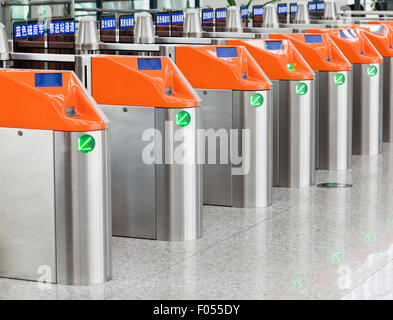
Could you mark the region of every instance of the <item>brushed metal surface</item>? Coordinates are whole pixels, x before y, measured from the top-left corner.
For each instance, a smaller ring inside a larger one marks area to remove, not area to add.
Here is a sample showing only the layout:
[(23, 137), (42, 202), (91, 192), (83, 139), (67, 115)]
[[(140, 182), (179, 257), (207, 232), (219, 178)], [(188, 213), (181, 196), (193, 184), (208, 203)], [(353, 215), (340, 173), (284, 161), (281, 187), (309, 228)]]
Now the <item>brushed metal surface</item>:
[[(70, 285), (88, 285), (102, 283), (111, 279), (111, 223), (110, 156), (108, 148), (108, 131), (79, 132), (55, 132), (55, 138), (54, 142), (55, 148), (56, 214), (56, 243), (58, 283)], [(80, 152), (77, 147), (77, 139), (86, 134), (93, 136), (96, 143), (95, 148), (92, 152), (85, 154)]]
[(155, 109), (150, 107), (130, 107), (108, 106), (102, 105), (102, 109), (110, 120), (111, 124), (111, 143), (110, 150), (111, 154), (112, 186), (112, 215), (113, 235), (118, 236), (135, 237), (139, 238), (156, 239), (156, 202), (152, 200), (156, 199), (155, 185), (155, 164), (144, 164), (142, 157), (142, 152), (146, 145), (142, 140), (144, 130), (155, 128)]
[[(258, 208), (267, 207), (272, 204), (272, 163), (273, 159), (272, 146), (273, 143), (272, 138), (272, 118), (271, 91), (233, 91), (233, 120), (232, 129), (239, 129), (238, 148), (233, 148), (234, 141), (232, 144), (232, 150), (237, 150), (242, 156), (243, 160), (241, 165), (246, 166), (245, 162), (249, 164), (249, 171), (243, 175), (232, 175), (232, 206), (243, 208)], [(250, 149), (243, 148), (242, 140), (240, 136), (240, 130), (249, 130), (250, 136)], [(253, 95), (258, 93), (263, 95), (264, 101), (263, 105), (259, 107), (255, 107), (251, 105), (250, 100)], [(240, 167), (240, 165), (233, 165), (231, 167)]]
[(393, 142), (393, 57), (383, 57), (383, 142), (389, 143)]
[[(318, 130), (317, 135), (318, 139), (317, 168), (324, 170), (345, 170), (351, 168), (352, 144), (352, 71), (343, 71), (335, 72), (319, 71), (319, 101), (317, 106), (318, 122)], [(335, 76), (339, 73), (343, 74), (345, 78), (344, 84), (338, 86), (335, 82)]]
[[(221, 141), (217, 137), (216, 144), (216, 162), (213, 164), (209, 164), (208, 155), (209, 142), (206, 138), (205, 153), (205, 163), (203, 167), (203, 200), (204, 204), (228, 206), (232, 206), (232, 184), (231, 171), (232, 167), (229, 162), (220, 164), (220, 145)], [(197, 89), (197, 92), (202, 99), (201, 106), (202, 123), (205, 130), (213, 130), (217, 132), (219, 130), (225, 130), (228, 138), (228, 132), (232, 129), (233, 119), (233, 95), (231, 90), (207, 90)], [(221, 142), (226, 144), (227, 151), (229, 149), (229, 140)]]
[[(274, 91), (280, 90), (273, 93), (273, 171), (273, 186), (282, 187), (303, 187), (315, 185), (315, 180), (316, 114), (314, 99), (314, 80), (306, 80), (304, 81), (279, 81), (279, 85), (273, 88)], [(296, 85), (301, 82), (306, 83), (308, 87), (308, 93), (302, 96), (296, 93)]]
[(75, 47), (76, 50), (81, 51), (98, 50), (100, 41), (99, 42), (99, 37), (97, 28), (97, 24), (95, 18), (91, 16), (86, 16), (79, 19), (79, 23), (78, 30), (76, 38)]
[(148, 12), (138, 12), (140, 13), (136, 13), (135, 18), (135, 36), (134, 34), (135, 43), (142, 44), (150, 44), (154, 43), (155, 37), (154, 29), (154, 25), (152, 15)]
[(183, 28), (183, 36), (188, 37), (198, 38), (202, 37), (203, 32), (201, 22), (200, 15), (200, 11), (196, 9), (188, 9), (185, 14), (185, 16)]
[[(183, 163), (179, 163), (174, 160), (172, 164), (168, 162), (156, 165), (157, 235), (157, 240), (170, 241), (179, 241), (196, 240), (202, 236), (202, 223), (201, 219), (202, 205), (202, 175), (201, 166), (198, 162), (198, 149), (201, 145), (197, 143), (197, 131), (200, 127), (200, 108), (177, 109), (155, 108), (156, 116), (156, 128), (161, 132), (163, 137), (162, 154), (175, 158), (176, 153), (181, 152), (181, 146), (183, 146), (183, 154), (186, 155), (187, 161)], [(174, 121), (177, 113), (186, 110), (191, 116), (191, 121), (189, 125), (183, 128), (178, 126)]]
[[(10, 128), (0, 128), (0, 147), (2, 151), (0, 157), (0, 276), (21, 279), (37, 281), (40, 276), (37, 269), (41, 266), (48, 266), (51, 270), (52, 282), (56, 282), (55, 214), (55, 204), (54, 195), (55, 191), (54, 178), (53, 139), (53, 131), (33, 130)], [(19, 130), (24, 135), (18, 135)]]
[(353, 64), (353, 146), (352, 153), (355, 155), (373, 155), (380, 154), (382, 150), (382, 87), (383, 71), (381, 64), (376, 64), (378, 71), (376, 76), (367, 76), (367, 69), (370, 64)]

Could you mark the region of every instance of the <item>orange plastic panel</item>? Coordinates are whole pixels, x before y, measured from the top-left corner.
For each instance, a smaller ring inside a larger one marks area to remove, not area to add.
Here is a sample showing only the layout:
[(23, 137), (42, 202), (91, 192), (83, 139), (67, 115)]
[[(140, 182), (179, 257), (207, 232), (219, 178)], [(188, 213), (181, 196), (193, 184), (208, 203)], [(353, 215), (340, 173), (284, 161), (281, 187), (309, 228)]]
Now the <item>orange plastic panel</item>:
[[(327, 33), (333, 40), (349, 61), (351, 63), (366, 64), (379, 63), (383, 62), (381, 56), (368, 39), (364, 33), (357, 28), (352, 29), (310, 29), (306, 31), (309, 33)], [(356, 37), (341, 38), (340, 31), (344, 32), (349, 35), (352, 34), (356, 36)]]
[[(188, 84), (170, 59), (165, 57), (142, 57), (120, 56), (101, 56), (97, 57), (92, 57), (92, 91), (94, 99), (100, 104), (127, 106), (136, 106), (166, 108), (179, 108), (198, 107), (199, 103)], [(161, 68), (156, 70), (139, 70), (138, 63), (138, 59), (159, 59), (161, 62)]]
[[(178, 46), (176, 49), (176, 64), (184, 75), (194, 88), (203, 89), (238, 90), (251, 91), (266, 90), (270, 90), (270, 83), (248, 52), (243, 47), (207, 46)], [(227, 48), (237, 53), (230, 57), (217, 57), (217, 50), (222, 50), (222, 48)]]
[[(378, 21), (369, 22), (369, 25), (355, 25), (363, 30), (369, 39), (377, 49), (383, 57), (393, 57), (393, 21), (386, 21), (386, 23)], [(375, 24), (378, 24), (384, 27), (383, 30), (373, 29), (376, 27)]]
[(327, 34), (320, 34), (322, 43), (306, 43), (306, 38), (307, 34), (295, 33), (297, 34), (270, 34), (270, 39), (289, 39), (299, 52), (314, 71), (347, 71), (351, 69), (351, 65), (348, 62), (345, 57)]
[(273, 80), (312, 80), (314, 76), (312, 71), (302, 58), (300, 54), (290, 42), (286, 40), (282, 40), (282, 49), (278, 50), (266, 50), (266, 43), (273, 40), (262, 40), (256, 39), (242, 40), (238, 40), (228, 40), (227, 44), (243, 46), (247, 49), (269, 78)]
[[(4, 127), (61, 131), (93, 131), (105, 129), (105, 123), (97, 111), (95, 105), (88, 96), (72, 72), (66, 71), (61, 72), (51, 71), (13, 70), (2, 69), (0, 72), (0, 127)], [(50, 87), (40, 86), (36, 86), (36, 74), (62, 74), (62, 85)]]

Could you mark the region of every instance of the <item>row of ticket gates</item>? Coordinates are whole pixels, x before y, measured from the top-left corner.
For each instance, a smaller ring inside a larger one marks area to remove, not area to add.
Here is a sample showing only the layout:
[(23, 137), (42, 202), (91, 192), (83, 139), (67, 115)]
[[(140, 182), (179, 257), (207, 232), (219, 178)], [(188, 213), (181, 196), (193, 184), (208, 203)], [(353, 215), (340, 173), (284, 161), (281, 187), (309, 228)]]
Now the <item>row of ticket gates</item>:
[[(352, 155), (376, 155), (382, 153), (382, 142), (393, 142), (393, 20), (319, 28), (303, 26), (291, 29), (256, 29), (252, 32), (196, 32), (194, 37), (155, 37), (152, 17), (148, 12), (136, 15), (135, 31), (139, 43), (109, 43), (100, 41), (96, 21), (90, 17), (81, 18), (75, 39), (70, 26), (68, 36), (75, 40), (77, 53), (58, 53), (69, 48), (67, 42), (58, 42), (54, 51), (40, 52), (33, 42), (35, 27), (40, 33), (40, 25), (28, 24), (18, 31), (28, 36), (8, 41), (3, 25), (0, 29), (0, 59), (3, 67), (0, 71), (0, 164), (0, 276), (37, 281), (42, 266), (50, 267), (52, 283), (86, 286), (111, 280), (111, 236), (117, 236), (172, 241), (196, 240), (202, 236), (201, 215), (203, 204), (247, 208), (262, 208), (272, 205), (272, 187), (309, 187), (314, 185), (316, 170), (350, 170)], [(200, 24), (199, 11), (190, 9), (185, 15), (187, 26)], [(240, 8), (230, 7), (231, 13), (240, 18)], [(46, 46), (51, 37), (45, 34)], [(71, 21), (54, 21), (63, 25)]]

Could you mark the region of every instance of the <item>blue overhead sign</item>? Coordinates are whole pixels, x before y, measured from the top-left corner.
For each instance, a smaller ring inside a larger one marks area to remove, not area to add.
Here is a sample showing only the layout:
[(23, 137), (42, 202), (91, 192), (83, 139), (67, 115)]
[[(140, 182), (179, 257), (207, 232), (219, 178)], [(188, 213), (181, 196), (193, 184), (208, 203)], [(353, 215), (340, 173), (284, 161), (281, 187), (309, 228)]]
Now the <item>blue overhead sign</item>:
[(120, 29), (123, 29), (134, 28), (135, 23), (134, 16), (121, 16), (119, 19), (119, 25)]
[(212, 21), (214, 20), (214, 10), (212, 9), (206, 9), (202, 10), (202, 20), (203, 22)]
[(297, 4), (292, 4), (294, 3), (290, 4), (290, 13), (292, 14), (296, 14), (297, 12)]
[(183, 24), (184, 22), (184, 12), (182, 11), (178, 11), (180, 12), (173, 12), (171, 16), (171, 21), (172, 25), (179, 24)]
[(317, 10), (317, 4), (316, 2), (312, 2), (308, 4), (309, 13), (310, 12), (316, 12)]
[(317, 5), (317, 11), (324, 11), (324, 2), (318, 2)]
[(48, 32), (49, 35), (57, 35), (66, 34), (75, 33), (75, 22), (74, 20), (70, 20), (68, 21), (59, 21), (51, 22), (49, 23)]
[(39, 22), (41, 23), (25, 24), (15, 24), (14, 27), (14, 37), (15, 39), (22, 38), (35, 37), (44, 36), (45, 32), (44, 22)]
[(216, 20), (225, 20), (227, 17), (227, 12), (226, 8), (219, 8), (217, 9), (216, 10)]
[(264, 11), (264, 7), (262, 6), (254, 6), (253, 9), (253, 17), (263, 16)]
[(101, 30), (111, 30), (116, 29), (116, 18), (114, 17), (109, 17), (107, 18), (101, 18)]
[(247, 18), (249, 15), (249, 11), (248, 7), (241, 7), (241, 14), (242, 18)]
[(170, 14), (168, 13), (157, 13), (156, 18), (156, 24), (157, 26), (168, 25), (170, 24)]
[(286, 15), (288, 12), (287, 5), (285, 4), (278, 4), (278, 6), (277, 10), (279, 15)]

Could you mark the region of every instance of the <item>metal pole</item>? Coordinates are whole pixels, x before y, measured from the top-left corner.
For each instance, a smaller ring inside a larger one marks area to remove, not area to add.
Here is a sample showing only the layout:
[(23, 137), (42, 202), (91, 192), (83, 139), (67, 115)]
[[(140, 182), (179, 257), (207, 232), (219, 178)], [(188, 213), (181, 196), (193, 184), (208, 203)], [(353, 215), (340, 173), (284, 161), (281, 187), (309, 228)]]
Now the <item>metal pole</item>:
[(158, 7), (158, 1), (156, 0), (149, 0), (149, 8), (152, 9), (157, 9)]
[(361, 8), (360, 0), (355, 0), (354, 7), (355, 10), (360, 10)]
[[(103, 8), (103, 0), (96, 0), (96, 8), (101, 9)], [(97, 20), (100, 20), (102, 15), (103, 14), (99, 11), (97, 11), (96, 16)]]

